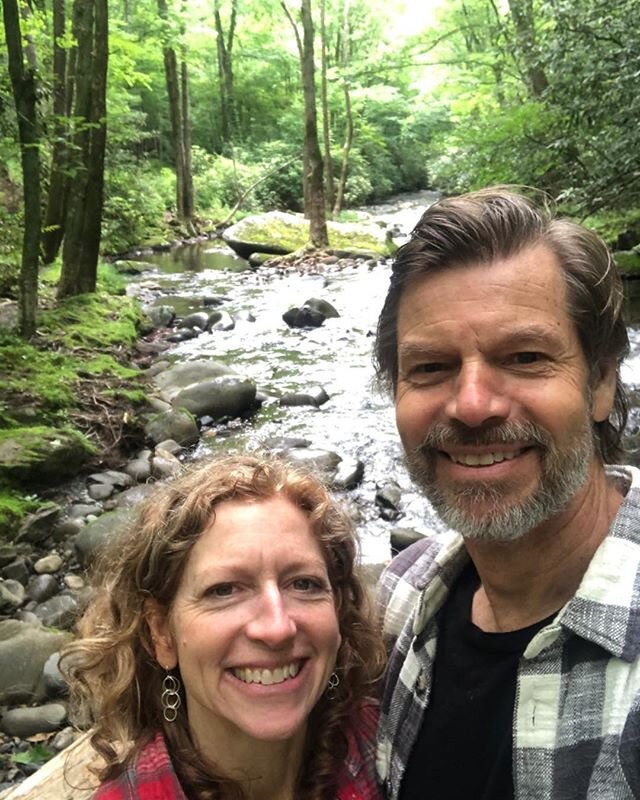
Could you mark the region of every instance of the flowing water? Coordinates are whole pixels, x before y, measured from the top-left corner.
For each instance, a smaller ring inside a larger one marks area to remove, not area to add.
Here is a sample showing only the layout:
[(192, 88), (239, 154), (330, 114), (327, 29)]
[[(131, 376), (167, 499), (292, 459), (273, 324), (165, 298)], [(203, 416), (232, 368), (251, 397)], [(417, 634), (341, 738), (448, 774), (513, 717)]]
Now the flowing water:
[[(173, 305), (180, 316), (202, 308), (202, 298), (208, 295), (225, 295), (228, 299), (223, 306), (237, 321), (233, 331), (213, 331), (174, 346), (170, 354), (177, 359), (209, 358), (219, 360), (254, 379), (268, 399), (253, 419), (218, 428), (216, 437), (203, 437), (194, 456), (199, 457), (222, 449), (234, 451), (257, 450), (269, 436), (305, 437), (316, 448), (334, 450), (346, 459), (360, 459), (365, 465), (364, 479), (357, 489), (344, 493), (358, 521), (363, 562), (385, 562), (389, 556), (389, 532), (394, 526), (424, 531), (440, 528), (426, 501), (414, 490), (405, 472), (390, 399), (376, 390), (371, 357), (374, 330), (389, 280), (389, 262), (360, 262), (346, 270), (331, 266), (318, 273), (283, 273), (265, 268), (253, 270), (218, 243), (210, 241), (143, 258), (156, 262), (159, 271), (152, 279), (163, 288), (155, 303)], [(391, 226), (400, 243), (436, 195), (424, 192), (399, 197), (391, 203), (365, 209), (366, 214)], [(342, 316), (312, 330), (289, 329), (281, 317), (290, 306), (299, 306), (313, 296), (330, 301)], [(630, 304), (632, 353), (624, 367), (624, 381), (634, 385), (640, 383), (640, 302), (640, 292), (633, 287)], [(392, 523), (381, 519), (374, 501), (377, 486), (392, 478), (402, 487), (401, 517)], [(331, 398), (322, 407), (281, 408), (275, 398), (288, 391), (304, 391), (320, 384)]]

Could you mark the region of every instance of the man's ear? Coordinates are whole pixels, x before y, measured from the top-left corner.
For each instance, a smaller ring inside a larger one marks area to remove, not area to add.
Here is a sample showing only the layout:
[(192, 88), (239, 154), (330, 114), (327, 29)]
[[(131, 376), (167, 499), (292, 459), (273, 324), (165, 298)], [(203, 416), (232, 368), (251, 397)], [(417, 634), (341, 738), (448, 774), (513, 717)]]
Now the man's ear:
[(591, 415), (594, 422), (603, 422), (608, 418), (613, 408), (617, 382), (617, 366), (615, 362), (609, 361), (602, 361), (599, 366), (599, 374), (594, 386), (592, 394)]
[(175, 668), (178, 663), (177, 651), (169, 623), (168, 613), (156, 600), (146, 599), (144, 606), (144, 613), (151, 635), (153, 650), (152, 654), (160, 665), (167, 670)]

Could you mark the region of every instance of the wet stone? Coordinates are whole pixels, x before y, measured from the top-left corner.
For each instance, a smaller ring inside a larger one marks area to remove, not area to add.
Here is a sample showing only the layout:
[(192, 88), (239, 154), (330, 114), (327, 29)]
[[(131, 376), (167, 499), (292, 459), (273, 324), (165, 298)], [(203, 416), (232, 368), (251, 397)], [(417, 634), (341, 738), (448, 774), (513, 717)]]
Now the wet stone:
[(100, 501), (108, 499), (113, 494), (115, 487), (111, 484), (102, 484), (97, 483), (89, 485), (88, 489), (89, 496), (93, 499)]
[(60, 592), (60, 587), (57, 579), (52, 574), (44, 574), (33, 576), (29, 581), (27, 587), (28, 594), (30, 598), (38, 603), (44, 603), (51, 598)]
[(74, 596), (66, 594), (62, 594), (53, 597), (37, 606), (34, 610), (35, 615), (40, 619), (45, 627), (53, 627), (62, 629), (66, 629), (70, 628), (75, 620), (78, 609), (78, 603)]
[(81, 576), (73, 574), (67, 574), (63, 580), (65, 585), (69, 590), (74, 591), (79, 591), (85, 587), (85, 581)]
[(36, 734), (52, 732), (60, 728), (67, 721), (67, 709), (63, 704), (53, 703), (33, 708), (16, 708), (5, 711), (0, 721), (0, 726), (4, 732), (11, 736), (15, 736), (23, 739)]
[(0, 612), (7, 613), (18, 609), (24, 603), (25, 597), (25, 588), (19, 581), (8, 579), (10, 580), (0, 580)]
[(52, 699), (68, 694), (68, 685), (59, 668), (60, 652), (56, 652), (51, 654), (45, 663), (43, 670), (43, 682), (46, 695), (48, 698)]
[(24, 557), (18, 557), (13, 562), (2, 568), (1, 574), (3, 578), (18, 581), (25, 586), (31, 573), (31, 572), (28, 560)]
[(34, 571), (38, 574), (53, 574), (57, 572), (62, 568), (63, 560), (58, 554), (53, 553), (37, 560), (34, 565)]

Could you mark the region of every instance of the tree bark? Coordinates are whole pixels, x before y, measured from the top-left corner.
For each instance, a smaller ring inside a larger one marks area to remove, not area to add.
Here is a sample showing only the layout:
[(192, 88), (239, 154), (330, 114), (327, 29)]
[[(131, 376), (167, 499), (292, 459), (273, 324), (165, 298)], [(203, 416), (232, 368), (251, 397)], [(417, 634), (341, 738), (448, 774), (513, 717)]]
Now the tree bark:
[[(188, 74), (185, 60), (179, 72), (176, 51), (170, 44), (168, 34), (164, 36), (163, 53), (170, 119), (174, 148), (176, 175), (176, 211), (178, 219), (185, 227), (189, 233), (193, 233), (193, 187), (191, 169), (191, 137), (188, 107), (189, 100), (188, 91)], [(167, 0), (158, 0), (158, 11), (162, 20), (168, 21), (168, 11)]]
[(345, 194), (346, 182), (350, 152), (353, 140), (354, 130), (349, 88), (345, 80), (343, 88), (344, 90), (345, 104), (346, 126), (345, 140), (342, 153), (341, 168), (333, 212), (334, 217), (340, 213)]
[(216, 31), (216, 39), (220, 97), (220, 116), (222, 131), (222, 137), (225, 144), (236, 139), (238, 129), (235, 96), (233, 67), (232, 54), (237, 16), (237, 0), (232, 0), (229, 27), (226, 37), (222, 24), (219, 1), (216, 0), (214, 8), (214, 16)]
[(76, 120), (76, 133), (74, 139), (74, 148), (79, 157), (75, 164), (75, 175), (70, 187), (63, 246), (63, 265), (58, 291), (59, 298), (95, 291), (101, 233), (106, 135), (106, 89), (108, 54), (108, 11), (107, 0), (76, 0), (78, 26), (78, 46), (74, 116)]
[(321, 0), (321, 96), (323, 127), (324, 152), (326, 195), (328, 209), (334, 209), (335, 194), (334, 187), (333, 162), (331, 152), (330, 120), (328, 102), (327, 67), (326, 16), (326, 0)]
[(314, 50), (314, 29), (311, 8), (311, 0), (301, 0), (301, 16), (303, 35), (301, 39), (297, 26), (284, 0), (282, 5), (293, 27), (300, 57), (302, 83), (304, 102), (304, 131), (303, 184), (305, 207), (305, 216), (310, 220), (310, 238), (312, 246), (320, 248), (328, 247), (328, 238), (323, 179), (323, 161), (318, 139), (316, 103)]
[(539, 60), (536, 43), (535, 22), (533, 8), (531, 0), (509, 0), (509, 7), (515, 30), (519, 53), (521, 57), (524, 74), (531, 94), (533, 98), (539, 98), (549, 85), (546, 74)]
[(18, 325), (19, 331), (26, 339), (36, 331), (39, 250), (41, 219), (41, 197), (39, 143), (39, 131), (37, 111), (37, 86), (36, 73), (32, 66), (26, 66), (20, 24), (20, 15), (17, 0), (3, 0), (3, 15), (7, 48), (9, 69), (17, 116), (23, 178), (24, 210), (24, 223), (23, 244), (19, 280)]
[(45, 218), (42, 236), (42, 256), (45, 264), (52, 263), (56, 258), (63, 238), (66, 201), (66, 163), (68, 126), (65, 121), (68, 117), (66, 93), (67, 50), (59, 44), (65, 32), (65, 0), (53, 0), (53, 34), (54, 38), (53, 53), (53, 143)]

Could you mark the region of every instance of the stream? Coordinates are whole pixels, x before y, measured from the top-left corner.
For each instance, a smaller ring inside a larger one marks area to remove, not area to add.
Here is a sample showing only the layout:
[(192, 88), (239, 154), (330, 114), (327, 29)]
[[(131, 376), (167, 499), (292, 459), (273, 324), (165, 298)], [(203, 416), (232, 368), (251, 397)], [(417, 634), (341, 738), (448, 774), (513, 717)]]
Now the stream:
[[(137, 278), (131, 289), (137, 293), (150, 279), (161, 291), (152, 304), (173, 306), (180, 317), (201, 309), (204, 295), (223, 295), (228, 298), (222, 307), (237, 321), (234, 330), (209, 332), (172, 347), (168, 354), (175, 360), (205, 358), (218, 360), (255, 380), (268, 399), (250, 421), (235, 421), (217, 428), (215, 436), (202, 438), (194, 453), (195, 458), (222, 451), (238, 452), (259, 450), (270, 437), (304, 437), (311, 447), (337, 451), (346, 461), (358, 459), (364, 463), (364, 478), (357, 488), (344, 494), (357, 522), (363, 563), (387, 562), (390, 554), (389, 532), (395, 527), (412, 528), (423, 532), (441, 529), (426, 500), (414, 490), (405, 470), (391, 400), (376, 389), (371, 353), (377, 317), (387, 291), (390, 262), (357, 261), (353, 267), (341, 269), (340, 264), (324, 266), (321, 272), (280, 272), (267, 267), (254, 270), (218, 240), (177, 247), (165, 253), (140, 254), (142, 260), (155, 263), (158, 272)], [(403, 242), (424, 209), (438, 196), (433, 192), (421, 192), (397, 197), (383, 205), (361, 209), (361, 213), (392, 228), (396, 243)], [(299, 306), (312, 296), (328, 300), (339, 312), (341, 317), (327, 320), (322, 327), (308, 330), (288, 328), (281, 315), (291, 306)], [(623, 380), (633, 386), (640, 384), (640, 285), (631, 283), (627, 285), (632, 352), (623, 369)], [(376, 487), (393, 478), (402, 488), (401, 515), (392, 522), (382, 519), (375, 501)], [(304, 391), (322, 385), (331, 399), (321, 407), (280, 407), (276, 398), (288, 391)]]

